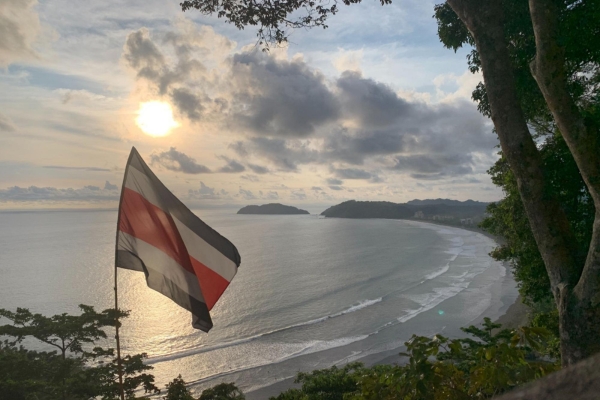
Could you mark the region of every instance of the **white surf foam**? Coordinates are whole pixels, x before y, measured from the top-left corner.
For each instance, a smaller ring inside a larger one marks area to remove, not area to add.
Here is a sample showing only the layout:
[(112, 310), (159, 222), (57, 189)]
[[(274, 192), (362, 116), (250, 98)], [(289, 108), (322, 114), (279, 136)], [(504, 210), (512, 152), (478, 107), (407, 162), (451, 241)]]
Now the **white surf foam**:
[(220, 349), (247, 343), (261, 338), (267, 336), (287, 330), (316, 324), (351, 313), (355, 312), (383, 301), (381, 297), (376, 299), (362, 301), (340, 312), (315, 319), (295, 324), (256, 335), (241, 339), (222, 343), (210, 346), (205, 346), (158, 356), (150, 357), (144, 362), (147, 364), (153, 364), (204, 353)]

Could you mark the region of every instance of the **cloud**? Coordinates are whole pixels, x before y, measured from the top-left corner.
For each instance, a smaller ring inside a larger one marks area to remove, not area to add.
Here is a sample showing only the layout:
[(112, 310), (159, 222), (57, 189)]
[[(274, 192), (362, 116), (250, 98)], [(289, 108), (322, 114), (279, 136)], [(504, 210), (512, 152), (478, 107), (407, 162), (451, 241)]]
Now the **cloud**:
[(315, 132), (317, 127), (335, 120), (339, 113), (339, 106), (336, 98), (327, 86), (325, 77), (317, 71), (312, 69), (301, 59), (297, 58), (290, 61), (276, 58), (256, 49), (235, 54), (232, 59), (231, 71), (234, 84), (232, 121), (236, 121), (255, 134), (262, 136), (305, 137)]
[(240, 178), (247, 180), (251, 182), (258, 182), (259, 180), (259, 178), (257, 176), (249, 174), (245, 175), (240, 176)]
[[(491, 123), (478, 113), (474, 104), (459, 96), (444, 95), (443, 101), (434, 104), (424, 101), (424, 97), (408, 96), (396, 91), (389, 85), (362, 75), (355, 61), (360, 60), (361, 52), (345, 52), (338, 65), (348, 67), (336, 78), (329, 78), (305, 62), (302, 57), (264, 53), (248, 47), (234, 53), (231, 43), (225, 42), (219, 51), (210, 42), (227, 40), (209, 28), (197, 26), (183, 19), (173, 31), (152, 36), (146, 28), (133, 32), (128, 36), (124, 47), (123, 60), (135, 72), (139, 82), (146, 82), (151, 93), (168, 97), (180, 114), (191, 122), (208, 121), (218, 129), (229, 132), (235, 127), (239, 133), (228, 146), (244, 163), (227, 158), (227, 164), (216, 172), (240, 173), (247, 169), (256, 174), (267, 174), (273, 172), (300, 172), (303, 166), (336, 166), (330, 171), (338, 179), (360, 179), (373, 183), (381, 183), (390, 174), (402, 174), (416, 179), (437, 180), (484, 173), (495, 159), (496, 137), (492, 134)], [(187, 169), (169, 155), (164, 161), (169, 169), (191, 173), (205, 173), (211, 170), (194, 162)], [(450, 78), (436, 80), (438, 86)]]
[[(371, 79), (366, 79), (357, 73), (346, 72), (336, 83), (339, 89), (336, 93), (341, 105), (342, 115), (338, 121), (339, 126), (308, 139), (255, 137), (235, 142), (230, 148), (241, 156), (250, 157), (268, 162), (281, 171), (298, 172), (301, 165), (330, 165), (335, 162), (339, 166), (331, 171), (340, 179), (364, 179), (375, 184), (384, 180), (380, 172), (407, 174), (416, 179), (439, 179), (485, 172), (494, 160), (497, 140), (491, 132), (491, 124), (477, 112), (473, 104), (459, 98), (447, 103), (432, 104), (402, 98), (387, 86)], [(366, 166), (359, 169), (355, 165)]]
[(253, 193), (252, 191), (244, 189), (241, 187), (239, 187), (238, 197), (239, 196), (240, 196), (244, 199), (249, 200), (257, 199), (257, 198)]
[(336, 185), (331, 185), (328, 187), (332, 190), (339, 191), (343, 190), (343, 187)]
[(343, 184), (343, 181), (339, 179), (333, 178), (329, 178), (326, 180), (327, 184), (332, 185), (339, 185)]
[(429, 155), (406, 155), (394, 157), (395, 164), (390, 169), (397, 171), (406, 171), (411, 172), (411, 176), (417, 179), (440, 179), (447, 176), (467, 175), (474, 172), (472, 166), (473, 162), (471, 154), (457, 154), (451, 155), (440, 154), (435, 156)]
[(263, 166), (258, 165), (254, 164), (247, 164), (247, 165), (254, 173), (261, 174), (266, 174), (270, 172), (269, 169)]
[(6, 116), (1, 113), (0, 114), (0, 131), (12, 132), (16, 130), (16, 128), (13, 122)]
[(239, 173), (245, 171), (246, 169), (243, 165), (236, 161), (228, 158), (224, 156), (220, 157), (220, 158), (224, 159), (227, 163), (227, 164), (219, 169), (218, 172), (227, 173)]
[(343, 179), (371, 179), (374, 175), (371, 173), (362, 169), (348, 168), (342, 169), (330, 168), (331, 172), (337, 177)]
[(322, 188), (317, 186), (313, 186), (311, 189), (311, 190), (318, 191), (324, 190)]
[(269, 161), (282, 171), (296, 171), (299, 165), (313, 163), (317, 163), (319, 158), (319, 151), (310, 148), (308, 143), (304, 143), (300, 141), (288, 141), (284, 139), (258, 138), (253, 138), (241, 145), (237, 145), (234, 149), (240, 154), (244, 151), (247, 155), (252, 154)]
[(188, 90), (183, 88), (177, 88), (172, 91), (171, 97), (176, 108), (191, 120), (194, 121), (200, 120), (204, 108), (201, 103), (200, 98), (192, 93)]
[(109, 181), (106, 181), (104, 186), (104, 190), (118, 190), (118, 186), (110, 183)]
[(0, 189), (0, 202), (94, 202), (115, 201), (119, 199), (119, 193), (118, 189), (108, 188), (101, 189), (97, 186), (89, 185), (79, 189), (67, 188), (66, 189), (53, 187), (39, 187), (35, 186), (25, 187), (14, 186), (6, 189)]
[(362, 126), (377, 127), (389, 126), (410, 112), (416, 106), (401, 98), (388, 86), (370, 79), (362, 78), (361, 74), (357, 72), (345, 71), (336, 82), (337, 87), (340, 91), (340, 101), (342, 102), (344, 113), (349, 117), (353, 119), (357, 119)]
[(43, 166), (43, 168), (50, 169), (71, 170), (79, 170), (93, 172), (109, 172), (112, 170), (107, 168), (93, 167), (76, 167), (66, 166), (54, 165), (50, 165), (48, 166)]
[(33, 48), (35, 42), (41, 29), (40, 24), (39, 17), (35, 9), (38, 3), (37, 0), (2, 0), (0, 7), (0, 67), (7, 66), (15, 62), (36, 59), (37, 55)]
[(307, 198), (306, 194), (303, 189), (298, 189), (300, 190), (293, 190), (290, 194), (290, 198), (293, 200), (304, 200)]
[(202, 121), (206, 115), (213, 115), (213, 111), (223, 110), (228, 101), (217, 96), (211, 97), (207, 91), (212, 82), (205, 63), (222, 62), (226, 55), (236, 45), (228, 39), (215, 33), (211, 27), (205, 26), (198, 28), (195, 23), (189, 20), (179, 19), (176, 24), (176, 29), (159, 35), (154, 39), (147, 28), (142, 28), (129, 34), (126, 39), (123, 49), (122, 58), (124, 62), (136, 75), (137, 80), (147, 84), (143, 89), (153, 96), (168, 97), (176, 110), (192, 122)]
[(207, 167), (198, 163), (192, 158), (181, 152), (177, 151), (175, 147), (171, 147), (168, 151), (162, 152), (158, 154), (151, 154), (151, 165), (160, 165), (169, 170), (189, 174), (194, 174), (211, 173), (212, 171)]
[(219, 192), (214, 188), (212, 188), (206, 185), (201, 180), (200, 185), (200, 189), (196, 190), (189, 189), (188, 194), (189, 199), (203, 199), (214, 200), (222, 198), (225, 195), (227, 195), (227, 192), (223, 190)]

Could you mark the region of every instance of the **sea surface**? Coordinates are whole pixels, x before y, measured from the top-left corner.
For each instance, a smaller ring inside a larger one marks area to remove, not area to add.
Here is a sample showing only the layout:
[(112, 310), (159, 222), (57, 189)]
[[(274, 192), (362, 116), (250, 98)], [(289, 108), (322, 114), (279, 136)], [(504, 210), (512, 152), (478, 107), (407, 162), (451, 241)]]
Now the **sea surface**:
[[(484, 316), (498, 318), (517, 297), (516, 285), (503, 265), (491, 259), (488, 254), (496, 245), (493, 240), (479, 233), (455, 228), (409, 221), (385, 220), (325, 219), (314, 215), (269, 216), (263, 215), (236, 215), (234, 210), (195, 210), (196, 214), (239, 247), (242, 261), (238, 274), (212, 311), (214, 327), (208, 334), (192, 329), (189, 313), (146, 286), (143, 273), (125, 270), (118, 271), (119, 307), (132, 311), (121, 330), (124, 353), (146, 353), (160, 388), (179, 374), (197, 390), (223, 381), (234, 382), (245, 391), (260, 388), (293, 376), (298, 372), (359, 360), (369, 364), (378, 362), (398, 353), (411, 334), (430, 335), (440, 333), (453, 337), (461, 335), (459, 327), (481, 322)], [(37, 211), (0, 213), (0, 308), (28, 307), (34, 312), (53, 314), (78, 311), (77, 304), (93, 305), (99, 310), (113, 306), (114, 250), (116, 211)]]

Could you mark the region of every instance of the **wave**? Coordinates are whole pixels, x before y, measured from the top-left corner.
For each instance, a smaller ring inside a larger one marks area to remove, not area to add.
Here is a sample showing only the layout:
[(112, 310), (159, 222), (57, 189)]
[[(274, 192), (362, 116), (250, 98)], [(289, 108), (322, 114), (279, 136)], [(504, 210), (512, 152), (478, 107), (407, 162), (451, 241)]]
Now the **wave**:
[(274, 359), (226, 371), (196, 380), (187, 382), (190, 385), (195, 385), (204, 383), (220, 377), (253, 369), (286, 361), (300, 356), (314, 353), (348, 345), (355, 342), (363, 340), (377, 333), (377, 331), (369, 334), (357, 336), (340, 338), (332, 340), (316, 340), (303, 343), (304, 345), (301, 349), (287, 355)]
[(436, 271), (425, 276), (425, 280), (430, 280), (435, 278), (443, 274), (449, 270), (449, 264), (446, 264), (445, 266)]
[(469, 282), (461, 282), (452, 286), (444, 288), (438, 288), (434, 289), (434, 294), (430, 293), (425, 295), (425, 300), (422, 295), (408, 296), (408, 298), (420, 304), (421, 308), (405, 310), (407, 314), (397, 319), (401, 324), (417, 316), (418, 315), (431, 309), (448, 299), (455, 296), (462, 291), (468, 286)]
[(222, 343), (210, 346), (202, 346), (200, 347), (159, 356), (151, 357), (144, 362), (147, 364), (153, 364), (190, 356), (246, 343), (268, 336), (295, 328), (317, 324), (333, 318), (336, 318), (365, 308), (383, 301), (381, 297), (373, 300), (365, 300), (342, 311), (329, 315), (308, 321), (295, 324), (263, 333), (237, 340)]

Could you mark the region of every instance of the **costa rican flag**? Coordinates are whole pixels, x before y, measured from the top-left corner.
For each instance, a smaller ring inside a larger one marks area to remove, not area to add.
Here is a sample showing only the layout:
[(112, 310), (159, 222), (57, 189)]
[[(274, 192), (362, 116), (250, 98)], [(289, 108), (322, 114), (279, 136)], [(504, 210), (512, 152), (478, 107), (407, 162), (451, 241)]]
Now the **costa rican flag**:
[(209, 312), (223, 293), (237, 272), (241, 259), (235, 246), (192, 213), (183, 203), (164, 186), (143, 160), (135, 148), (132, 148), (126, 167), (121, 196), (117, 229), (116, 258), (116, 267), (144, 272), (149, 287), (161, 293), (192, 313), (192, 327), (208, 332), (213, 326)]

